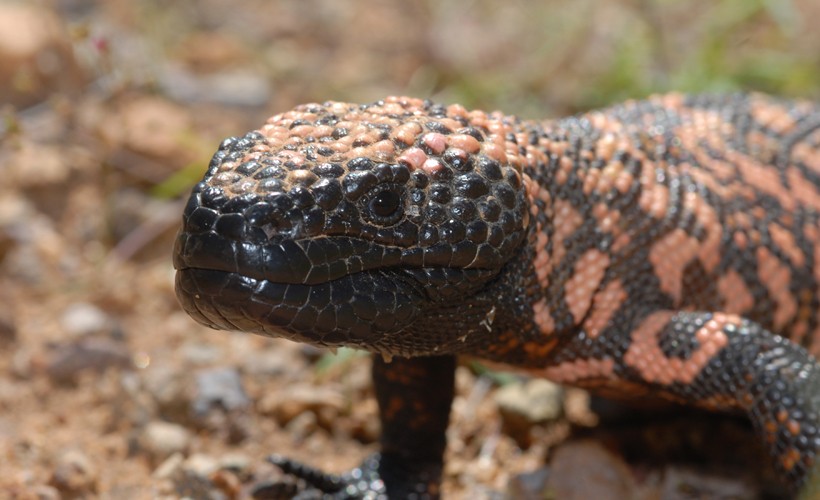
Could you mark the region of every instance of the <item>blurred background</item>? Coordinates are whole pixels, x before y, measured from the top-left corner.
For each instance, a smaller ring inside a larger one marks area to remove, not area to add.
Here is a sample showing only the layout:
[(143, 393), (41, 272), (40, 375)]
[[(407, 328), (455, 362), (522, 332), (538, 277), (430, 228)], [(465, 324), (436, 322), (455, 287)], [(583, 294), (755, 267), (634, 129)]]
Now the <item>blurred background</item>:
[[(755, 90), (795, 97), (820, 99), (820, 3), (815, 0), (663, 0), (487, 1), (178, 0), (173, 2), (120, 0), (0, 1), (0, 471), (0, 496), (27, 498), (134, 498), (159, 497), (234, 498), (263, 493), (273, 472), (261, 459), (273, 450), (339, 471), (355, 464), (373, 448), (377, 434), (366, 363), (355, 352), (333, 357), (306, 347), (242, 335), (213, 332), (194, 324), (175, 304), (170, 253), (184, 200), (222, 138), (257, 127), (270, 115), (307, 101), (340, 100), (368, 103), (390, 94), (406, 94), (537, 118), (557, 117), (666, 90), (701, 92)], [(591, 421), (580, 392), (560, 393), (565, 413), (548, 424), (499, 417), (498, 385), (525, 383), (461, 367), (445, 492), (482, 497), (506, 491), (517, 474), (542, 467), (547, 445), (564, 439), (570, 426)], [(617, 479), (615, 490), (637, 498), (635, 480), (617, 456), (600, 458), (597, 448), (582, 460), (604, 460)], [(655, 487), (665, 488), (663, 468)]]

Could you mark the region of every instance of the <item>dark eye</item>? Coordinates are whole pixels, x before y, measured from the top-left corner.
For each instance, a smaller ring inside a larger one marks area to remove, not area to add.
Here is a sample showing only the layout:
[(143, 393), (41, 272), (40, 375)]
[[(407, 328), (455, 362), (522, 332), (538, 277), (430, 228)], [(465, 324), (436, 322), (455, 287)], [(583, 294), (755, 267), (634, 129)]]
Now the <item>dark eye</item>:
[(391, 190), (383, 190), (376, 193), (371, 199), (369, 203), (369, 206), (372, 212), (379, 217), (386, 218), (390, 217), (399, 209), (400, 201), (401, 201), (399, 195), (395, 192)]
[(403, 203), (402, 190), (393, 185), (386, 187), (381, 187), (373, 191), (366, 198), (365, 205), (367, 208), (368, 217), (373, 222), (382, 225), (389, 225), (398, 221), (401, 217), (403, 213)]

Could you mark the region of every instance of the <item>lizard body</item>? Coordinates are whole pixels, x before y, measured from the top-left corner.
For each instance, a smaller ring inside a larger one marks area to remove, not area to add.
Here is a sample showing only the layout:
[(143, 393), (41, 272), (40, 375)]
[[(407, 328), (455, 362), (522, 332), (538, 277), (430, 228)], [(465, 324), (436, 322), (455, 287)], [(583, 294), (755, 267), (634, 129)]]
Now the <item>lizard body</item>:
[[(760, 95), (694, 96), (668, 94), (564, 119), (539, 122), (397, 96), (366, 106), (334, 102), (304, 105), (275, 116), (257, 131), (224, 141), (190, 199), (176, 244), (177, 294), (186, 311), (207, 326), (283, 337), (326, 347), (353, 346), (377, 353), (373, 370), (383, 429), (381, 454), (363, 466), (376, 484), (353, 494), (437, 495), (456, 355), (468, 355), (525, 369), (557, 381), (620, 397), (659, 398), (718, 411), (739, 411), (748, 415), (770, 451), (779, 472), (794, 491), (812, 482), (820, 442), (820, 277), (820, 108), (812, 102), (783, 100)], [(346, 495), (342, 479), (337, 494)]]

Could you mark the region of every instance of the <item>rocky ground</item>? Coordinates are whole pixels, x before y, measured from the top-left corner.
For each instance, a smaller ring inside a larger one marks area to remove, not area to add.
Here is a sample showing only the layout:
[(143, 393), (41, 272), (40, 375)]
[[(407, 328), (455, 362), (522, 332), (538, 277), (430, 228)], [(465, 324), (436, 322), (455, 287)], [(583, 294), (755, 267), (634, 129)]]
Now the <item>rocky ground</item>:
[[(653, 88), (655, 75), (668, 63), (663, 48), (650, 75), (626, 80), (617, 71), (581, 85), (611, 58), (612, 30), (625, 29), (640, 16), (630, 2), (578, 2), (562, 10), (562, 23), (545, 7), (530, 16), (479, 1), (467, 12), (456, 2), (244, 2), (241, 9), (228, 2), (95, 2), (75, 1), (0, 3), (0, 403), (0, 497), (27, 499), (90, 498), (265, 498), (282, 476), (264, 457), (274, 451), (329, 470), (344, 471), (373, 451), (379, 433), (366, 355), (348, 350), (335, 355), (287, 342), (208, 330), (189, 319), (175, 301), (170, 253), (184, 198), (222, 137), (250, 130), (274, 111), (323, 97), (372, 100), (389, 92), (406, 92), (527, 111), (529, 116), (567, 113), (612, 97), (613, 78), (625, 92)], [(467, 361), (458, 369), (444, 489), (449, 498), (776, 498), (778, 493), (744, 422), (664, 409), (659, 414), (591, 403), (586, 393), (515, 375), (494, 373)], [(768, 43), (774, 54), (790, 43), (793, 78), (770, 89), (798, 93), (811, 88), (820, 37), (807, 28), (784, 35), (765, 12), (751, 11), (731, 36), (755, 42), (730, 55), (741, 63), (756, 43)], [(670, 27), (687, 12), (667, 6), (657, 22)], [(798, 16), (820, 15), (813, 1), (795, 2)], [(682, 22), (665, 45), (700, 28)], [(535, 43), (524, 28), (545, 37)], [(486, 37), (488, 19), (497, 36)], [(515, 93), (507, 80), (522, 82)]]

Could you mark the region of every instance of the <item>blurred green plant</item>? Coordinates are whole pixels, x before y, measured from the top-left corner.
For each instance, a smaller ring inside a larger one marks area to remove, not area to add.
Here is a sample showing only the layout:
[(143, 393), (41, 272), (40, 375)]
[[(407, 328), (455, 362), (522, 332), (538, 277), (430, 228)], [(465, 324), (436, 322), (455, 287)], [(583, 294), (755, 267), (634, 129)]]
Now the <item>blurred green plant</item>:
[(367, 351), (352, 348), (342, 347), (334, 351), (330, 351), (323, 353), (321, 357), (317, 360), (314, 366), (314, 370), (318, 376), (322, 376), (336, 369), (343, 369), (356, 359), (369, 356)]
[(207, 162), (197, 161), (188, 164), (183, 168), (173, 173), (161, 182), (153, 187), (151, 191), (152, 196), (163, 199), (169, 199), (187, 195), (193, 185), (197, 183), (203, 176), (207, 167)]

